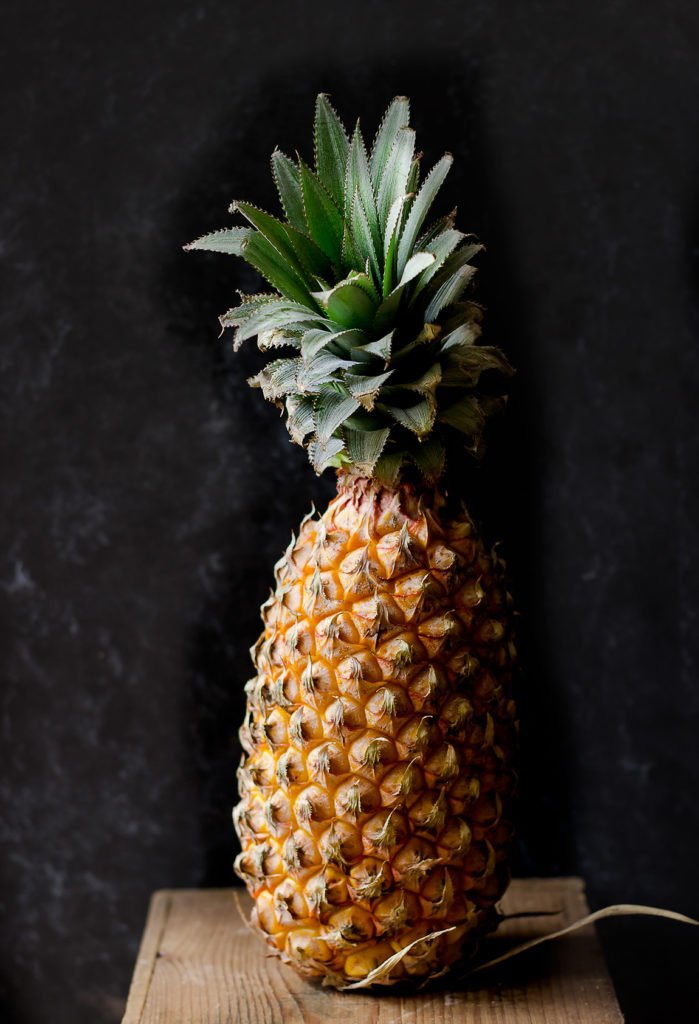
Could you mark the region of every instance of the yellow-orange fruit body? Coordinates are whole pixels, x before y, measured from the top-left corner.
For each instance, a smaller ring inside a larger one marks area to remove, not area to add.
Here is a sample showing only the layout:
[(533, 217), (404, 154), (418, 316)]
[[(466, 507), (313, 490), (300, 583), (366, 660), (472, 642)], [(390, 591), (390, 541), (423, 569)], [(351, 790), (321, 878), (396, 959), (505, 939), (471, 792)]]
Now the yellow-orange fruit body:
[(337, 495), (321, 518), (308, 517), (275, 570), (277, 589), (263, 607), (264, 630), (253, 651), (257, 675), (247, 684), (248, 708), (241, 738), (245, 754), (239, 772), (240, 801), (233, 816), (243, 849), (235, 864), (255, 901), (253, 920), (275, 952), (302, 973), (340, 987), (359, 982), (415, 940), (424, 938), (377, 980), (424, 980), (441, 972), (498, 922), (493, 906), (506, 888), (516, 722), (512, 688), (514, 658), (510, 603), (498, 555), (487, 552), (465, 510), (452, 515), (440, 490), (386, 489), (363, 478), (341, 478)]

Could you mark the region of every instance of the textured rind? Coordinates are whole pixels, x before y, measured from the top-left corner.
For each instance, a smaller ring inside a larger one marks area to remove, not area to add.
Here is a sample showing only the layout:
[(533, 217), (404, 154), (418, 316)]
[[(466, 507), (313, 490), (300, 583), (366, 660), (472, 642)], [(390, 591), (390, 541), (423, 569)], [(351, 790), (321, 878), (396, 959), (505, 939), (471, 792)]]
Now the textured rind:
[(497, 923), (494, 907), (508, 883), (507, 855), (512, 832), (509, 813), (515, 780), (516, 717), (512, 691), (515, 657), (511, 607), (498, 554), (487, 551), (465, 509), (450, 515), (440, 490), (385, 489), (364, 479), (346, 478), (321, 518), (307, 517), (275, 570), (277, 588), (262, 608), (264, 631), (252, 651), (257, 674), (247, 685), (248, 707), (240, 738), (245, 752), (239, 771), (240, 801), (233, 814), (242, 849), (235, 866), (255, 900), (253, 920), (277, 955), (304, 974), (341, 988), (362, 979), (409, 943), (446, 928), (454, 930), (416, 946), (380, 980), (384, 984), (406, 979), (425, 980), (440, 973)]

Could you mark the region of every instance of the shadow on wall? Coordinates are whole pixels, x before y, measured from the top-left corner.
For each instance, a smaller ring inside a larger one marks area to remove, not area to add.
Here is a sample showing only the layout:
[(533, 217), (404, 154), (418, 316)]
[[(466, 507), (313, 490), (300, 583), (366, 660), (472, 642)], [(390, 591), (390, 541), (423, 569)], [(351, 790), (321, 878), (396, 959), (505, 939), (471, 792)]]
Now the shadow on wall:
[[(690, 1020), (693, 1010), (699, 1010), (699, 1002), (695, 980), (698, 946), (694, 930), (666, 921), (643, 922), (641, 927), (637, 919), (624, 918), (607, 922), (599, 932), (600, 941), (619, 996), (624, 1019), (630, 1021)], [(696, 195), (691, 213), (686, 219), (686, 233), (682, 255), (686, 274), (685, 282), (689, 298), (687, 304), (690, 330), (695, 342), (693, 349), (686, 352), (687, 369), (682, 378), (687, 387), (697, 377), (688, 370), (692, 364), (696, 367), (699, 350), (699, 213), (699, 195)], [(691, 878), (697, 837), (690, 835), (687, 843), (686, 825), (681, 824), (679, 835), (683, 842), (679, 853), (670, 841), (667, 848), (672, 848), (671, 862), (678, 878)], [(688, 902), (670, 906), (691, 915), (695, 915), (696, 895), (690, 891), (685, 895)], [(686, 465), (693, 464), (692, 455), (697, 446), (696, 433), (686, 433)], [(656, 822), (656, 829), (666, 828), (666, 836), (671, 834), (672, 820), (669, 816), (666, 822)], [(699, 159), (694, 159), (695, 181), (699, 176)], [(688, 399), (684, 408), (691, 410), (695, 403)]]
[(210, 362), (213, 393), (229, 425), (220, 442), (229, 447), (231, 490), (236, 496), (230, 518), (226, 565), (203, 609), (189, 646), (191, 742), (199, 776), (201, 833), (206, 865), (203, 885), (228, 885), (237, 844), (229, 815), (236, 798), (235, 772), (241, 755), (236, 733), (244, 713), (244, 684), (251, 672), (248, 649), (259, 633), (259, 607), (272, 580), (272, 567), (312, 500), (322, 509), (334, 491), (331, 477), (318, 481), (299, 449), (289, 447), (284, 427), (274, 410), (244, 383), (262, 364), (252, 341), (234, 356), (228, 341), (213, 342), (215, 317), (236, 302), (235, 290), (260, 291), (260, 278), (240, 261), (211, 254), (179, 252), (180, 244), (234, 220), (226, 211), (233, 197), (245, 197), (274, 212), (279, 206), (268, 165), (273, 146), (312, 159), (311, 130), (315, 92), (327, 91), (348, 125), (359, 115), (369, 142), (391, 96), (410, 88), (412, 119), (429, 168), (448, 145), (457, 160), (441, 198), (444, 211), (459, 203), (459, 227), (477, 234), (488, 245), (476, 291), (487, 309), (486, 340), (501, 345), (518, 370), (507, 417), (496, 429), (486, 466), (476, 473), (465, 465), (460, 487), (489, 538), (502, 540), (521, 617), (522, 691), (521, 823), (515, 870), (523, 874), (570, 872), (575, 867), (571, 841), (571, 769), (565, 706), (547, 665), (548, 636), (543, 613), (541, 531), (543, 473), (536, 373), (524, 302), (518, 294), (497, 170), (490, 158), (479, 65), (436, 52), (429, 61), (421, 52), (419, 65), (440, 67), (439, 75), (414, 77), (416, 63), (404, 57), (386, 67), (346, 66), (330, 73), (305, 66), (301, 75), (288, 71), (235, 98), (227, 119), (193, 157), (189, 182), (185, 182), (172, 216), (174, 260), (165, 268), (162, 299), (172, 314), (172, 330), (180, 343), (196, 348), (197, 357)]

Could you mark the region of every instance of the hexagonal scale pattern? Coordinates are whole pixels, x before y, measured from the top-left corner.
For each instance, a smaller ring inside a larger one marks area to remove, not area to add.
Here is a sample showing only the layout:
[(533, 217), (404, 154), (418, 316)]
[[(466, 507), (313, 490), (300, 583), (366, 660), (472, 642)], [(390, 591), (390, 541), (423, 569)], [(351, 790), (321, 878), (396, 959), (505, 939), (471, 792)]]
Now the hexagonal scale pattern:
[[(506, 888), (516, 723), (512, 687), (515, 658), (510, 600), (498, 554), (487, 551), (466, 511), (452, 512), (440, 490), (417, 491), (404, 484), (395, 492), (364, 480), (345, 479), (323, 516), (308, 516), (275, 569), (276, 589), (262, 608), (264, 630), (252, 652), (257, 674), (247, 685), (248, 707), (240, 738), (245, 752), (239, 771), (240, 802), (233, 813), (242, 848), (235, 867), (255, 900), (254, 922), (275, 952), (301, 972), (339, 987), (361, 980), (400, 950), (422, 938), (380, 981), (424, 980), (441, 972), (495, 923), (494, 905)], [(427, 936), (446, 928), (453, 929), (433, 940)]]

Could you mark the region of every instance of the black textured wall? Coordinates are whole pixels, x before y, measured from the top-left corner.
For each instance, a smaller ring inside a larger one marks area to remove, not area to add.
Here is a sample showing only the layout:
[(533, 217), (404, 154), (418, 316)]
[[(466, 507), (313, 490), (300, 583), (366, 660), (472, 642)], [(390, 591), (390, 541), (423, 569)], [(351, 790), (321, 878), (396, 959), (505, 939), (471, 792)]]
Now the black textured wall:
[[(473, 500), (492, 538), (503, 538), (523, 619), (526, 672), (522, 696), (523, 773), (519, 870), (527, 873), (580, 872), (595, 903), (643, 900), (699, 914), (697, 883), (699, 520), (697, 473), (699, 446), (699, 7), (691, 0), (488, 2), (325, 3), (100, 3), (16, 0), (0, 36), (3, 119), (0, 217), (3, 471), (0, 521), (2, 893), (0, 969), (3, 1020), (34, 1024), (107, 1024), (119, 1018), (150, 890), (156, 887), (228, 883), (234, 847), (230, 818), (244, 680), (273, 563), (311, 500), (325, 502), (333, 481), (317, 481), (271, 409), (244, 382), (257, 363), (253, 348), (234, 358), (217, 336), (216, 316), (256, 280), (232, 258), (182, 253), (181, 244), (228, 221), (226, 206), (235, 195), (274, 202), (265, 162), (274, 145), (308, 152), (314, 94), (329, 90), (344, 116), (372, 128), (392, 94), (411, 94), (420, 143), (431, 160), (450, 147), (458, 159), (445, 199), (460, 206), (460, 223), (488, 244), (479, 289), (489, 308), (488, 333), (519, 367), (508, 418)], [(635, 921), (605, 926), (606, 945), (630, 1023), (690, 1017), (697, 946), (688, 928)]]

